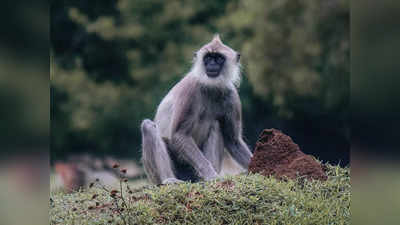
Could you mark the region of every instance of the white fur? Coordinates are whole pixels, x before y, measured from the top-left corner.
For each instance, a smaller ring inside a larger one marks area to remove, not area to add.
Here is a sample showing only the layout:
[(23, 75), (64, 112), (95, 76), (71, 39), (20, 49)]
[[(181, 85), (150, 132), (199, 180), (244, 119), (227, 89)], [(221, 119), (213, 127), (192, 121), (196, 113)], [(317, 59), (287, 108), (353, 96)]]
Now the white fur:
[(206, 75), (203, 62), (203, 57), (205, 53), (204, 53), (199, 56), (201, 57), (196, 57), (195, 61), (191, 70), (187, 76), (192, 76), (196, 77), (198, 81), (203, 83), (209, 86), (217, 86), (221, 87), (233, 84), (235, 87), (239, 87), (241, 79), (240, 70), (240, 64), (235, 62), (231, 59), (227, 58), (223, 69), (218, 77), (213, 78)]

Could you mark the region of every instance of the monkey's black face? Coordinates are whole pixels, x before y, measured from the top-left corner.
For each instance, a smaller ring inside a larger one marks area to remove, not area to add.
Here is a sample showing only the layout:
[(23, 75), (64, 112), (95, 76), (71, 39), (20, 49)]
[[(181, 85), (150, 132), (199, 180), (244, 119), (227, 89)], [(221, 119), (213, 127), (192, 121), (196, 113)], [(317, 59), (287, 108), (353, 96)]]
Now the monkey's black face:
[(225, 62), (225, 58), (222, 54), (218, 53), (208, 53), (204, 56), (203, 60), (205, 68), (206, 73), (208, 77), (217, 77), (220, 73), (223, 67)]

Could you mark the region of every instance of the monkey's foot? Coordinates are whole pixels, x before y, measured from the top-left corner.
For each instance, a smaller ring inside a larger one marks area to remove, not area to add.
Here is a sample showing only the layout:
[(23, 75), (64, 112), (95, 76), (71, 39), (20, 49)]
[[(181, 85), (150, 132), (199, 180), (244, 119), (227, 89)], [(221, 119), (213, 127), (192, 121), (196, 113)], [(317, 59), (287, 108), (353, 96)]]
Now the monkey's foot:
[(171, 184), (180, 183), (184, 182), (184, 181), (174, 178), (168, 178), (164, 180), (163, 179), (162, 184)]

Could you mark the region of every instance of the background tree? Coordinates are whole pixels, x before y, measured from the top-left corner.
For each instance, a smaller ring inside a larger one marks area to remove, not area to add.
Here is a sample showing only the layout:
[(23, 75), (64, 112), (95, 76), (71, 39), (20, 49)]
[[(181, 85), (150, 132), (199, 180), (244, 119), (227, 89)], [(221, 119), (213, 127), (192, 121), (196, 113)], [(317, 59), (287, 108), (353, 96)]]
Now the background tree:
[(249, 144), (254, 145), (259, 133), (263, 128), (276, 127), (291, 135), (306, 152), (314, 154), (322, 159), (333, 161), (348, 161), (347, 118), (347, 106), (349, 86), (349, 20), (348, 1), (277, 0), (267, 1), (244, 0), (222, 1), (141, 0), (93, 1), (64, 0), (52, 2), (51, 9), (52, 66), (51, 81), (51, 154), (53, 161), (74, 152), (88, 151), (99, 154), (113, 154), (139, 158), (141, 137), (139, 126), (142, 119), (153, 117), (157, 104), (167, 92), (190, 68), (193, 52), (210, 39), (214, 33), (221, 33), (223, 40), (243, 55), (244, 77), (240, 92), (243, 104), (245, 135)]

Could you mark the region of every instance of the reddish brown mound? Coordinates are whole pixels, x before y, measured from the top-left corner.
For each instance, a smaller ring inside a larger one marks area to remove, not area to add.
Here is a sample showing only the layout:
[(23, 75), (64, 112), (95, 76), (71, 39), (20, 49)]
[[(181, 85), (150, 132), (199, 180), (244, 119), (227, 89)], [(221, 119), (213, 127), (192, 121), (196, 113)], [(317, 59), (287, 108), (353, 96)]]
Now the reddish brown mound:
[(257, 143), (253, 156), (249, 165), (249, 171), (262, 174), (266, 176), (273, 175), (279, 178), (287, 177), (293, 179), (299, 176), (310, 179), (326, 180), (327, 177), (323, 170), (322, 166), (309, 155), (304, 154), (300, 149), (298, 145), (294, 143), (290, 137), (275, 129), (265, 129), (262, 133)]

